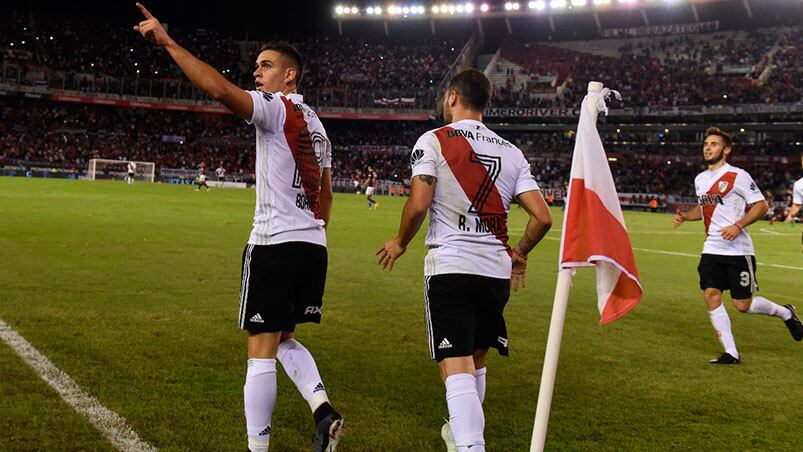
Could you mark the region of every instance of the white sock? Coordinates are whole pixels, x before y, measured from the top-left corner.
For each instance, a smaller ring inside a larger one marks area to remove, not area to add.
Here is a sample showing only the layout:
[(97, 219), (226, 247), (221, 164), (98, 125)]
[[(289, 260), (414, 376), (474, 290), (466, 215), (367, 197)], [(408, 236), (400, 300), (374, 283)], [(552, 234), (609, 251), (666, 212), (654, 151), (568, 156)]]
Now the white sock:
[(763, 297), (758, 296), (754, 296), (748, 311), (751, 314), (761, 314), (780, 318), (783, 320), (787, 320), (791, 318), (792, 314), (788, 308), (781, 306)]
[(304, 346), (294, 339), (289, 339), (280, 343), (277, 355), (278, 360), (282, 365), (289, 378), (293, 381), (303, 398), (308, 402), (313, 413), (324, 403), (330, 402), (320, 376), (314, 359), (310, 353)]
[(475, 376), (464, 373), (448, 376), (445, 382), (446, 390), (446, 400), (450, 416), (449, 421), (452, 433), (459, 452), (485, 452), (483, 433), (484, 427), (484, 416), (482, 406), (477, 391)]
[(244, 401), (248, 440), (248, 446), (251, 452), (267, 452), (269, 444), (271, 420), (277, 397), (276, 364), (276, 359), (249, 359), (244, 390)]
[(486, 386), (486, 380), (487, 368), (483, 367), (485, 368), (476, 369), (475, 374), (476, 386), (479, 399), (481, 404), (484, 402)]
[(712, 311), (708, 312), (711, 322), (717, 333), (718, 337), (726, 352), (738, 359), (739, 356), (731, 328), (731, 322), (727, 312), (723, 304), (720, 304), (720, 306)]

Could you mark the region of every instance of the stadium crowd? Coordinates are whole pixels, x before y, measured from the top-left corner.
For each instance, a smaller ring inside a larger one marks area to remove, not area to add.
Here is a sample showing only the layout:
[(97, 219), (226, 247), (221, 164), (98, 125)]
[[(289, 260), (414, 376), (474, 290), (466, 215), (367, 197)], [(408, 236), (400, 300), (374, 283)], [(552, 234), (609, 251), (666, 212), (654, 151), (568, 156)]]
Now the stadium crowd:
[[(508, 70), (506, 82), (497, 86), (493, 105), (508, 107), (564, 107), (577, 105), (589, 80), (598, 80), (623, 92), (625, 106), (670, 106), (797, 102), (803, 100), (803, 79), (801, 72), (803, 32), (799, 27), (616, 40), (615, 56), (605, 56), (543, 44), (506, 42), (500, 55), (519, 65), (519, 71)], [(180, 98), (202, 99), (206, 98), (190, 85), (162, 50), (130, 31), (108, 24), (80, 24), (66, 18), (34, 20), (12, 10), (0, 31), (2, 77), (7, 81), (19, 79), (22, 83), (78, 90)], [(310, 105), (338, 107), (432, 108), (436, 89), (465, 43), (426, 38), (401, 44), (375, 40), (340, 37), (314, 37), (294, 42), (307, 60), (302, 88)], [(171, 27), (170, 32), (177, 40), (240, 86), (251, 87), (253, 58), (260, 44), (209, 30), (187, 30)], [(556, 86), (538, 89), (528, 82), (546, 67), (556, 68)]]
[[(161, 49), (141, 39), (135, 32), (108, 24), (81, 24), (65, 18), (36, 21), (27, 20), (18, 12), (14, 12), (7, 29), (0, 30), (0, 44), (9, 50), (0, 52), (0, 64), (9, 63), (2, 76), (8, 81), (19, 79), (22, 83), (85, 91), (195, 99), (203, 97), (187, 81), (179, 69)], [(305, 69), (302, 85), (311, 104), (324, 104), (328, 106), (351, 106), (361, 103), (365, 106), (400, 107), (429, 107), (433, 96), (432, 89), (439, 84), (465, 43), (420, 38), (407, 46), (363, 39), (313, 37), (293, 42), (304, 55)], [(186, 30), (170, 27), (171, 36), (200, 58), (221, 71), (224, 76), (240, 86), (249, 87), (253, 85), (253, 60), (259, 48), (259, 42), (235, 39), (212, 30)]]
[[(497, 94), (493, 102), (495, 106), (516, 107), (563, 107), (577, 105), (584, 94), (588, 81), (599, 81), (620, 91), (626, 106), (659, 106), (726, 105), (748, 103), (789, 103), (803, 100), (800, 45), (803, 40), (803, 29), (792, 29), (758, 30), (730, 35), (715, 35), (704, 38), (692, 35), (637, 40), (621, 45), (615, 57), (601, 55), (531, 43), (508, 42), (503, 46), (502, 55), (506, 55), (521, 69), (506, 72), (505, 83), (497, 87)], [(535, 94), (529, 81), (545, 65), (554, 67), (557, 83), (566, 82), (560, 94)]]
[[(254, 131), (232, 115), (205, 114), (81, 105), (46, 101), (1, 98), (0, 110), (0, 165), (47, 165), (84, 171), (91, 158), (150, 161), (156, 163), (157, 168), (195, 169), (203, 162), (211, 168), (222, 164), (228, 173), (253, 174), (255, 159), (253, 148)], [(679, 133), (677, 139), (666, 136), (660, 141), (656, 134), (603, 132), (606, 151), (619, 159), (611, 164), (620, 192), (691, 194), (691, 182), (700, 168), (699, 159), (700, 145), (690, 138)], [(370, 166), (380, 179), (402, 182), (409, 177), (409, 152), (418, 136), (437, 125), (425, 122), (362, 122), (327, 120), (325, 124), (334, 149), (333, 173), (336, 178), (350, 178), (356, 174), (366, 175)], [(519, 146), (532, 163), (535, 177), (544, 188), (564, 188), (573, 146), (572, 132), (500, 133)], [(784, 161), (763, 160), (752, 163), (763, 187), (770, 190), (782, 189), (798, 176), (789, 168), (799, 167), (799, 152), (771, 140), (758, 144), (738, 144), (741, 155), (789, 157)]]

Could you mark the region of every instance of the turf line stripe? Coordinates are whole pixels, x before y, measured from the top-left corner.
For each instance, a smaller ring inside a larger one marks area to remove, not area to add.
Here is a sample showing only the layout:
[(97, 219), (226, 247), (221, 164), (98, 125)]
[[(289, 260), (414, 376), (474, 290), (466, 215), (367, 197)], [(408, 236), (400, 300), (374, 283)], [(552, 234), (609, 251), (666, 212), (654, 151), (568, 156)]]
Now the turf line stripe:
[[(700, 254), (683, 253), (677, 252), (668, 251), (633, 247), (632, 249), (634, 250), (659, 254), (688, 257), (692, 257), (696, 258), (700, 257)], [(779, 268), (795, 270), (803, 270), (803, 267), (790, 266), (786, 265), (777, 264), (773, 264), (758, 262), (757, 265)], [(559, 241), (559, 238), (551, 237), (544, 237), (548, 240)]]
[(6, 343), (50, 386), (58, 392), (62, 399), (75, 409), (79, 413), (85, 416), (105, 437), (118, 450), (135, 452), (146, 451), (150, 452), (158, 450), (140, 439), (137, 435), (121, 416), (103, 406), (97, 399), (91, 396), (79, 387), (70, 376), (53, 365), (51, 361), (1, 319), (0, 320), (0, 338)]

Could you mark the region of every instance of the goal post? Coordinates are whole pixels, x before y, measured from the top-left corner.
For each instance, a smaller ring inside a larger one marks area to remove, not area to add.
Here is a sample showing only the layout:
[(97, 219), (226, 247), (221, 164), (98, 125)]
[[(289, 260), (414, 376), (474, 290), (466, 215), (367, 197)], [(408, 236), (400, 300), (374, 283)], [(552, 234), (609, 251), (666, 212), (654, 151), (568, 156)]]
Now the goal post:
[[(91, 159), (88, 164), (87, 177), (90, 180), (100, 180), (104, 179), (119, 180), (124, 180), (128, 174), (128, 166), (129, 160), (95, 159)], [(139, 181), (151, 182), (155, 182), (155, 163), (151, 162), (135, 161), (136, 165), (135, 175), (135, 179)]]

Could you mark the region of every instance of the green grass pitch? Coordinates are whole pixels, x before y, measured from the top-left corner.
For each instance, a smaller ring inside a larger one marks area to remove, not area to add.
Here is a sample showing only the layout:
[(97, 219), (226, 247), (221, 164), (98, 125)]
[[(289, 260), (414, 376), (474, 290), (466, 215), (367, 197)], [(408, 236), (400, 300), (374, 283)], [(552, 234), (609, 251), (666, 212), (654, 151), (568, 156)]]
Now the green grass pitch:
[[(222, 451), (246, 449), (242, 394), (245, 370), (245, 334), (236, 327), (242, 250), (248, 237), (254, 206), (254, 190), (214, 189), (208, 193), (173, 185), (0, 178), (0, 316), (105, 406), (123, 416), (143, 440), (165, 451)], [(690, 223), (674, 231), (669, 214), (625, 213), (645, 289), (642, 303), (625, 317), (605, 327), (598, 325), (593, 269), (579, 271), (572, 287), (547, 440), (549, 450), (800, 450), (803, 389), (803, 343), (794, 343), (780, 319), (742, 315), (728, 306), (744, 363), (736, 367), (711, 367), (706, 361), (721, 353), (697, 285), (696, 266), (703, 239), (702, 223)], [(403, 199), (382, 197), (379, 210), (367, 211), (364, 196), (337, 194), (329, 234), (329, 269), (322, 325), (299, 326), (299, 339), (313, 352), (333, 402), (351, 425), (339, 451), (443, 451), (439, 430), (447, 411), (436, 365), (428, 358), (423, 316), (423, 229), (391, 274), (378, 270), (373, 252), (397, 230)], [(555, 227), (531, 255), (527, 288), (512, 295), (506, 312), (511, 346), (510, 358), (490, 357), (485, 407), (487, 448), (495, 452), (528, 450), (556, 277), (561, 210), (554, 209)], [(4, 344), (0, 342), (0, 450), (111, 450), (110, 446), (85, 418), (75, 412)], [(800, 302), (803, 262), (800, 251), (800, 228), (762, 222), (751, 227), (760, 263), (792, 267), (757, 266), (761, 294), (780, 304)], [(312, 424), (309, 409), (283, 371), (279, 371), (279, 400), (273, 417), (272, 451), (308, 451)], [(526, 220), (523, 211), (513, 208), (510, 220), (512, 242), (520, 236)], [(659, 254), (648, 250), (671, 251), (678, 255)]]

